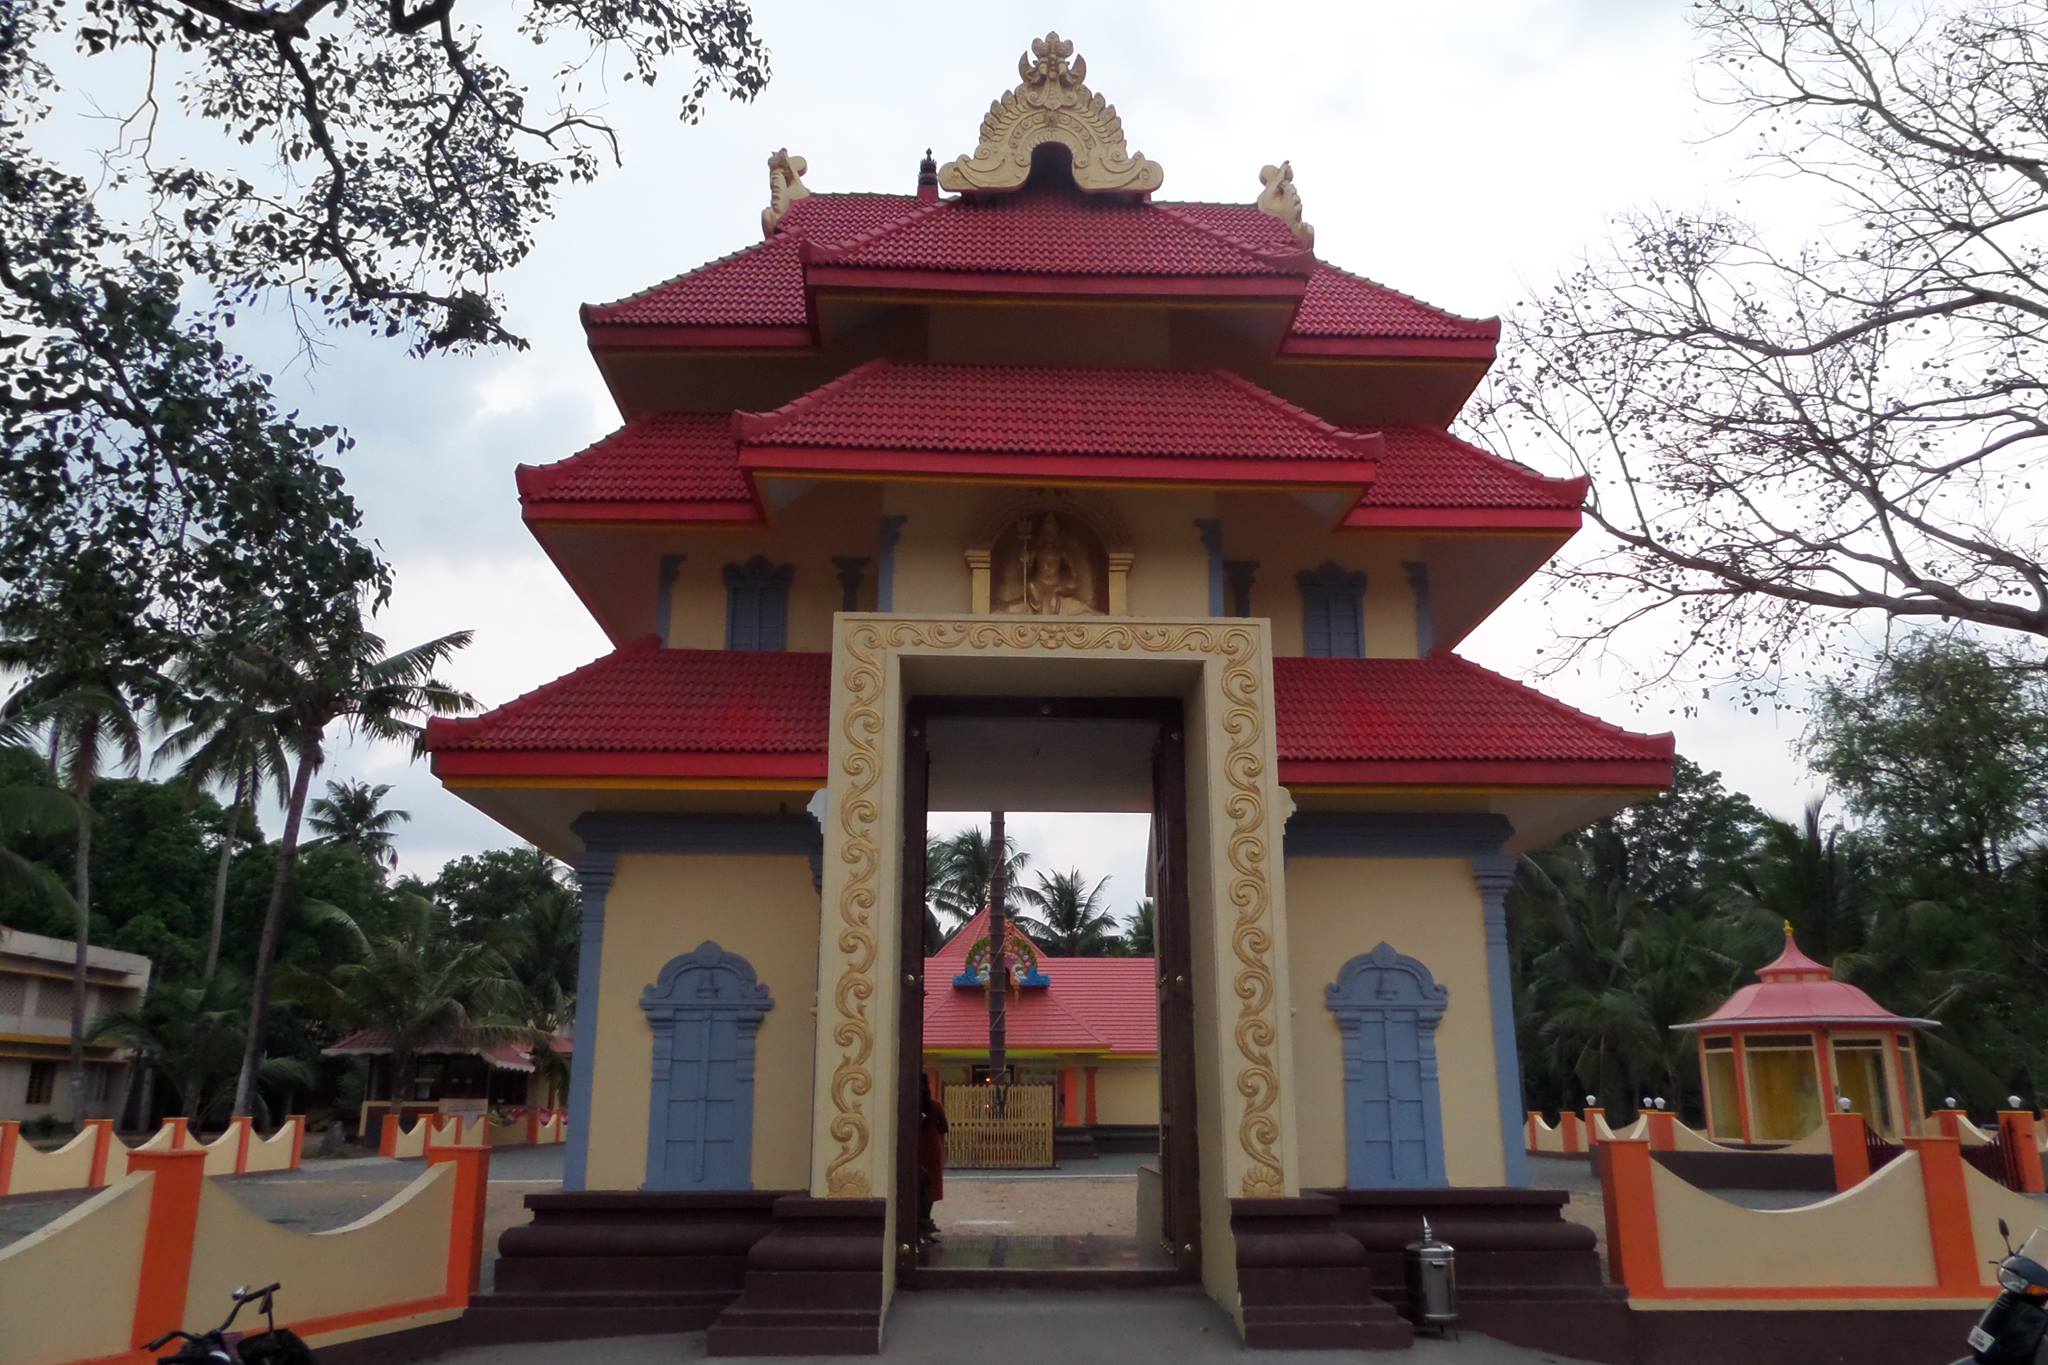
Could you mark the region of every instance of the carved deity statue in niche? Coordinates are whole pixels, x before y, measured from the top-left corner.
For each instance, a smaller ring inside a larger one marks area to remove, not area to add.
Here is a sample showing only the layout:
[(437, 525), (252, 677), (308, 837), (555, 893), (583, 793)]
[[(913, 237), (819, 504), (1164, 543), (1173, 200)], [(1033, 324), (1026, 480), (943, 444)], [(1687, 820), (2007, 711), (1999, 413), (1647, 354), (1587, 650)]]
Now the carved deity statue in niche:
[(1019, 517), (991, 546), (989, 559), (992, 579), (990, 609), (997, 613), (1046, 616), (1101, 615), (1108, 612), (1108, 578), (1106, 553), (1100, 541), (1081, 520), (1048, 511)]

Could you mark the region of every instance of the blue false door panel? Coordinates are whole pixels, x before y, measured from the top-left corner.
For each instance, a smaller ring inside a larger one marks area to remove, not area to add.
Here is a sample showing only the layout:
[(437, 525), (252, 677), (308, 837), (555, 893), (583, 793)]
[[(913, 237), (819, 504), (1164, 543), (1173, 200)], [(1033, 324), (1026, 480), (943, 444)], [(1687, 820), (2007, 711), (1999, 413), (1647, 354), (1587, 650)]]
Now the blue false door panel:
[(670, 961), (640, 1001), (654, 1036), (646, 1190), (741, 1190), (750, 1188), (756, 1040), (759, 1026), (772, 1001), (748, 962), (708, 941), (692, 952)]
[(1447, 1005), (1447, 991), (1433, 980), (1426, 967), (1383, 944), (1345, 964), (1335, 983), (1326, 988), (1326, 1005), (1336, 1016), (1343, 1043), (1347, 1186), (1354, 1188), (1403, 1188), (1440, 1186), (1446, 1184), (1435, 1032)]

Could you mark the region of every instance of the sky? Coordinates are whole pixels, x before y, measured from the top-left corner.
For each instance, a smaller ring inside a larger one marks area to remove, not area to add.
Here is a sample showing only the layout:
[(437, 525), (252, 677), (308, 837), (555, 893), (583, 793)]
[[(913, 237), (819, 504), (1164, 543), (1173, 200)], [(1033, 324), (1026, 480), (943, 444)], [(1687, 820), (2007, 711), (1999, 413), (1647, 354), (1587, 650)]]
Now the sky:
[[(606, 641), (519, 522), (513, 466), (560, 459), (618, 426), (576, 320), (578, 303), (613, 299), (759, 240), (768, 153), (782, 146), (807, 158), (813, 191), (910, 191), (927, 145), (943, 160), (971, 149), (986, 104), (1015, 83), (1017, 55), (1048, 27), (1075, 41), (1093, 88), (1118, 106), (1131, 147), (1165, 166), (1164, 199), (1253, 200), (1262, 164), (1290, 158), (1319, 257), (1465, 315), (1508, 313), (1602, 239), (1613, 214), (1650, 203), (1742, 205), (1751, 188), (1696, 97), (1687, 7), (1620, 0), (1442, 0), (1434, 4), (1038, 4), (1030, 7), (871, 3), (858, 6), (757, 0), (757, 23), (773, 53), (772, 83), (751, 105), (715, 104), (695, 127), (675, 119), (672, 85), (613, 84), (602, 110), (622, 135), (624, 165), (567, 192), (533, 255), (499, 283), (530, 351), (420, 360), (367, 331), (329, 336), (315, 365), (294, 362), (283, 328), (254, 319), (236, 339), (307, 419), (346, 425), (357, 444), (341, 463), (370, 531), (396, 570), (396, 592), (378, 627), (393, 647), (467, 627), (476, 637), (447, 672), (487, 705), (499, 704), (603, 653)], [(1547, 692), (1631, 729), (1675, 730), (1680, 748), (1776, 813), (1791, 816), (1817, 788), (1791, 749), (1803, 723), (1797, 713), (1760, 714), (1672, 689), (1637, 693), (1613, 663), (1543, 679)], [(445, 791), (399, 747), (340, 743), (324, 777), (391, 783), (390, 803), (412, 813), (400, 841), (401, 870), (429, 877), (449, 858), (515, 842), (511, 835)], [(1011, 823), (1038, 866), (1112, 877), (1107, 899), (1120, 910), (1142, 893), (1143, 818), (1020, 816)], [(1532, 585), (1463, 645), (1462, 653), (1512, 676), (1528, 678), (1558, 620)], [(82, 109), (60, 111), (48, 134), (57, 140), (103, 136)], [(1653, 653), (1655, 636), (1639, 634), (1630, 647)]]

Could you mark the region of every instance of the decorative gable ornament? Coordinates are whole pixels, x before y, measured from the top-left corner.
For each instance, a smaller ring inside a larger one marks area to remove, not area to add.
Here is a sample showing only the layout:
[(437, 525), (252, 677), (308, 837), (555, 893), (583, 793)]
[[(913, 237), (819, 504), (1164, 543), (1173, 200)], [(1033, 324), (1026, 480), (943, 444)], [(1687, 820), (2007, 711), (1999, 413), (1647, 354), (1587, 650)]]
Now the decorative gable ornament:
[(1085, 191), (1149, 193), (1163, 185), (1163, 167), (1141, 155), (1129, 153), (1116, 108), (1086, 86), (1086, 60), (1074, 56), (1074, 44), (1054, 32), (1034, 41), (1018, 61), (1022, 84), (992, 103), (980, 127), (978, 146), (972, 156), (957, 157), (939, 171), (939, 185), (948, 190), (967, 193), (1012, 191), (1023, 185), (1030, 174), (1034, 149), (1045, 142), (1058, 142), (1070, 150), (1074, 183)]
[(1262, 190), (1256, 201), (1256, 208), (1287, 225), (1297, 242), (1305, 249), (1313, 249), (1315, 232), (1312, 226), (1304, 221), (1302, 201), (1295, 187), (1291, 162), (1284, 160), (1277, 165), (1265, 165), (1260, 172)]
[(808, 197), (812, 193), (800, 178), (807, 170), (807, 160), (800, 156), (793, 156), (784, 148), (771, 153), (767, 159), (769, 173), (770, 203), (762, 212), (761, 220), (764, 237), (772, 234), (781, 219), (798, 200)]

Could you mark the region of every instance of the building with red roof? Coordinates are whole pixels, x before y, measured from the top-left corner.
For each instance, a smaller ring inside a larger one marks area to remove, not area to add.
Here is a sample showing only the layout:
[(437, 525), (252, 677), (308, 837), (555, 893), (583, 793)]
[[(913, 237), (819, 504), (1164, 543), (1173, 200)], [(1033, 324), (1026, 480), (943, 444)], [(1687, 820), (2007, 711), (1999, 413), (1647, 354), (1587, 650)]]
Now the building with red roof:
[[(1516, 855), (1669, 784), (1672, 740), (1618, 728), (1458, 655), (1459, 644), (1579, 530), (1586, 483), (1517, 465), (1449, 430), (1496, 356), (1499, 322), (1460, 316), (1319, 257), (1290, 163), (1246, 168), (1243, 202), (1175, 202), (1065, 39), (1036, 39), (962, 155), (905, 164), (905, 193), (843, 192), (787, 150), (774, 153), (759, 241), (581, 313), (586, 342), (618, 410), (618, 428), (577, 452), (532, 451), (513, 473), (522, 520), (610, 639), (609, 651), (475, 718), (433, 721), (424, 740), (440, 780), (479, 810), (576, 866), (585, 902), (565, 1187), (631, 1205), (638, 1191), (803, 1191), (807, 1218), (846, 1218), (842, 1235), (870, 1238), (882, 1282), (833, 1301), (877, 1304), (920, 1267), (915, 1220), (919, 1073), (966, 1067), (986, 1041), (986, 990), (922, 944), (921, 826), (932, 809), (1148, 813), (1157, 960), (1038, 960), (1046, 986), (1020, 980), (1010, 1014), (1016, 1065), (1056, 1076), (1069, 1127), (1109, 1127), (1157, 1125), (1161, 1193), (1143, 1237), (1247, 1324), (1278, 1320), (1257, 1304), (1295, 1280), (1271, 1268), (1240, 1278), (1236, 1208), (1319, 1226), (1334, 1215), (1305, 1191), (1459, 1188), (1467, 1211), (1526, 1182), (1503, 903)], [(787, 1349), (771, 1285), (712, 1333), (752, 1350)], [(1364, 1308), (1325, 1331), (1325, 1345), (1380, 1340)]]
[(1829, 1107), (1845, 1101), (1879, 1133), (1890, 1138), (1914, 1135), (1924, 1106), (1913, 1034), (1935, 1026), (1934, 1021), (1894, 1015), (1859, 988), (1835, 978), (1832, 968), (1813, 960), (1798, 947), (1788, 922), (1783, 952), (1709, 1015), (1676, 1028), (1697, 1035), (1710, 1136), (1727, 1142), (1789, 1142), (1803, 1138), (1820, 1126)]

